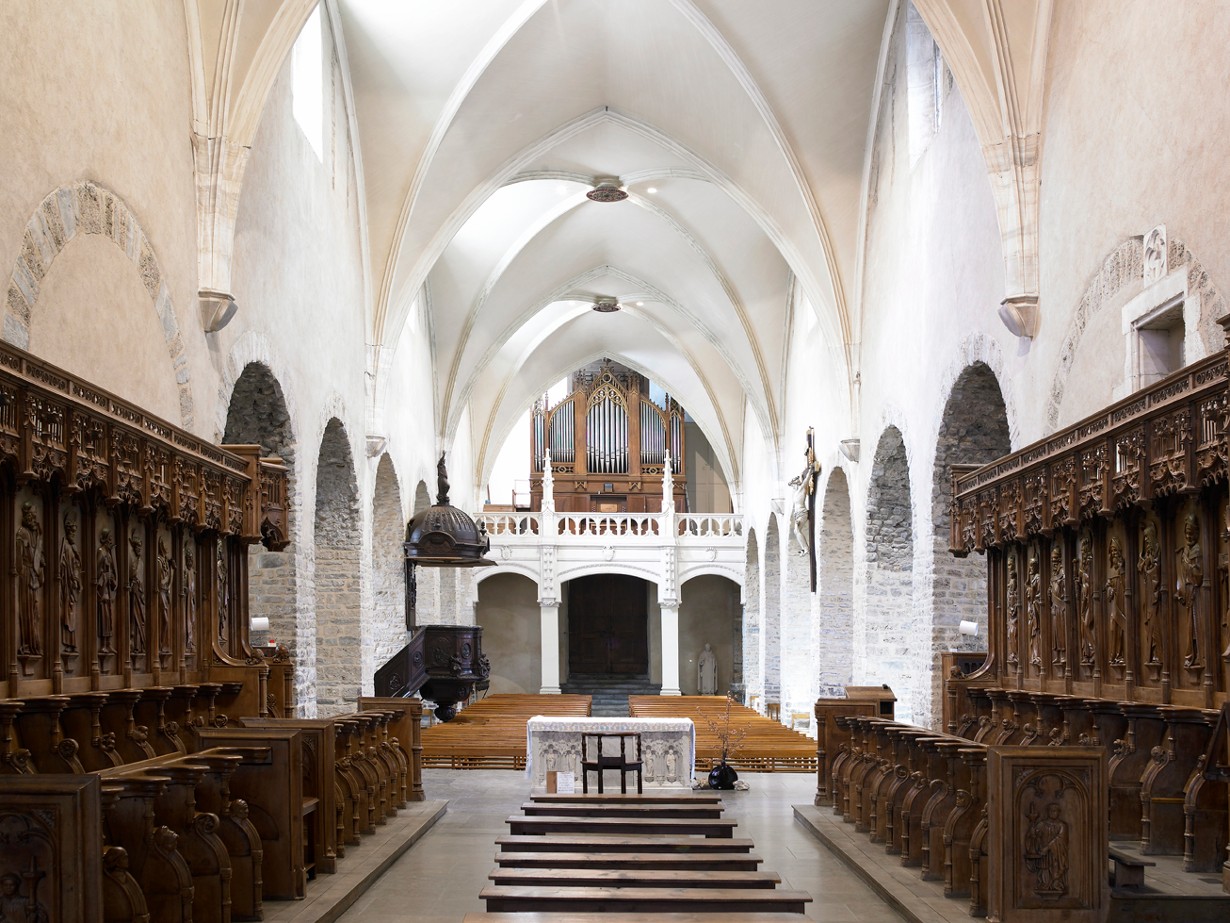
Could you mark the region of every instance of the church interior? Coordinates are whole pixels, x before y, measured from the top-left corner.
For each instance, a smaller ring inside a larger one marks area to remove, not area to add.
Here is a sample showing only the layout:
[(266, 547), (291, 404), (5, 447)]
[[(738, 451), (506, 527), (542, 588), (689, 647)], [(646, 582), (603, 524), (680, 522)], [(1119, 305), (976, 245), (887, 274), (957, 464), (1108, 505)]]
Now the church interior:
[[(633, 722), (644, 811), (660, 810), (728, 757), (750, 784), (725, 802), (782, 875), (743, 911), (727, 889), (718, 919), (988, 919), (1012, 923), (1230, 918), (1230, 305), (1230, 213), (1223, 139), (1230, 136), (1230, 2), (1219, 0), (472, 0), (73, 0), (0, 0), (0, 568), (11, 578), (0, 611), (0, 919), (20, 921), (336, 920), (369, 887), (390, 919), (437, 920), (394, 880), (397, 855), (421, 855), (434, 827), (502, 798), (536, 836), (528, 793), (581, 763), (585, 721)], [(580, 906), (475, 894), (466, 920), (588, 920)], [(711, 906), (616, 897), (591, 886), (607, 919), (708, 920)], [(564, 722), (575, 741), (536, 753), (525, 729), (540, 714)], [(691, 719), (695, 741), (658, 745), (655, 725)], [(313, 895), (364, 882), (319, 914)], [(439, 749), (468, 720), (479, 740)], [(824, 904), (850, 888), (849, 918)]]

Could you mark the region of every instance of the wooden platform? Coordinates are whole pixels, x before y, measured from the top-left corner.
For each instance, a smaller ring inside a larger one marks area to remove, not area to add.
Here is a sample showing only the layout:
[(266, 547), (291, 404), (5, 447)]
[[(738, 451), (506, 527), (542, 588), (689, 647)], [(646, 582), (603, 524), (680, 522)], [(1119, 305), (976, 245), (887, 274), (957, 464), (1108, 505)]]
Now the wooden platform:
[(759, 868), (760, 859), (751, 853), (751, 840), (733, 838), (734, 821), (720, 817), (725, 804), (713, 793), (638, 796), (540, 796), (522, 805), (523, 814), (507, 818), (513, 834), (496, 839), (500, 848), (489, 884), (480, 893), (490, 913), (472, 916), (477, 921), (500, 919), (492, 914), (517, 913), (517, 923), (526, 923), (535, 918), (581, 921), (593, 914), (617, 914), (622, 921), (647, 913), (654, 921), (722, 919), (758, 920), (760, 914), (800, 915), (811, 898), (806, 892), (779, 888), (781, 876)]
[(507, 868), (536, 868), (553, 869), (584, 868), (607, 869), (693, 869), (735, 871), (756, 871), (764, 859), (755, 854), (738, 852), (694, 853), (582, 852), (552, 851), (548, 852), (508, 851), (496, 854), (497, 865)]
[[(746, 733), (737, 751), (727, 761), (739, 771), (754, 772), (815, 772), (817, 768), (816, 741), (758, 713), (754, 709), (732, 703), (730, 711), (730, 727), (746, 729)], [(685, 717), (693, 720), (696, 731), (696, 772), (703, 776), (721, 757), (721, 745), (713, 726), (722, 727), (726, 719), (727, 699), (722, 696), (629, 696), (629, 710), (631, 717)]]
[(526, 769), (526, 720), (537, 715), (561, 717), (587, 717), (591, 712), (590, 696), (565, 695), (497, 694), (468, 705), (453, 720), (422, 730), (422, 762), (424, 767), (460, 769)]

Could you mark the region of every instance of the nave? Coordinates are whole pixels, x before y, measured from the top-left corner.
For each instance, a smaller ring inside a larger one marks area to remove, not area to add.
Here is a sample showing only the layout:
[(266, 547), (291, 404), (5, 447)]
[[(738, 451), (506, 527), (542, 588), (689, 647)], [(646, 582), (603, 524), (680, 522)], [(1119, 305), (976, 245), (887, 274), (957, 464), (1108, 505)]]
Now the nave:
[[(530, 790), (524, 773), (516, 771), (426, 769), (422, 772), (428, 800), (448, 800), (446, 814), (379, 879), (339, 920), (343, 923), (410, 921), (417, 923), (460, 923), (466, 914), (486, 910), (478, 896), (494, 864), (495, 838), (507, 832), (506, 818), (517, 811)], [(815, 898), (800, 919), (831, 921), (835, 923), (898, 923), (902, 919), (793, 818), (792, 805), (811, 803), (816, 782), (809, 773), (742, 774), (750, 790), (723, 793), (727, 814), (738, 821), (737, 835), (752, 837), (765, 866), (781, 874), (783, 888), (807, 890)], [(304, 923), (305, 919), (288, 906), (266, 915), (270, 923)]]

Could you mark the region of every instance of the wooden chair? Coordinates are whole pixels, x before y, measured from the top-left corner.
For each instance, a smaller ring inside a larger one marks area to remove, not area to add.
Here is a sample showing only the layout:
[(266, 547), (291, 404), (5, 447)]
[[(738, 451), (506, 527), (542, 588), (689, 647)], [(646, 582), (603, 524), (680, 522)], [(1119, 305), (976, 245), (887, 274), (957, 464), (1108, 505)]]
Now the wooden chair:
[[(606, 733), (595, 733), (582, 734), (582, 746), (581, 763), (583, 780), (583, 792), (588, 794), (588, 772), (593, 771), (597, 772), (598, 786), (598, 793), (603, 795), (603, 771), (609, 769), (620, 770), (620, 794), (627, 794), (627, 773), (631, 771), (636, 773), (637, 793), (643, 794), (641, 739), (641, 734), (632, 732)], [(603, 747), (604, 741), (617, 739), (619, 743), (618, 753), (605, 752)], [(630, 758), (628, 748), (630, 738), (635, 744), (635, 758)], [(590, 757), (589, 748), (593, 742), (593, 758)]]

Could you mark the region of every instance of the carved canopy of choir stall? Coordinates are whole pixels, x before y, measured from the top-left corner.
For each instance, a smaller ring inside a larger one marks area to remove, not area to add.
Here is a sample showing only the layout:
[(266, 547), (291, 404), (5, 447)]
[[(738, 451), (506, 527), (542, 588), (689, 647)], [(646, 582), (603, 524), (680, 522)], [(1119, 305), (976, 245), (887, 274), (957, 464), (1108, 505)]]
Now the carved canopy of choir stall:
[(544, 492), (552, 482), (544, 482), (544, 466), (549, 451), (553, 477), (553, 497), (558, 512), (660, 512), (662, 497), (662, 478), (669, 457), (676, 510), (687, 512), (686, 490), (684, 409), (668, 395), (655, 393), (646, 377), (606, 359), (597, 365), (579, 371), (571, 377), (569, 393), (554, 404), (548, 395), (536, 402), (531, 419), (531, 509), (541, 511)]
[(1228, 761), (1225, 727), (1230, 690), (1230, 509), (1227, 492), (1230, 352), (1223, 350), (1044, 440), (982, 468), (954, 470), (951, 544), (954, 554), (985, 553), (988, 573), (988, 655), (978, 671), (945, 677), (944, 729), (965, 739), (997, 746), (1095, 747), (1102, 752), (1107, 774), (1109, 837), (1136, 841), (1144, 853), (1183, 855), (1188, 871), (1222, 870), (1225, 889), (1230, 892), (1230, 863), (1226, 863)]

